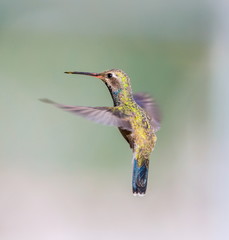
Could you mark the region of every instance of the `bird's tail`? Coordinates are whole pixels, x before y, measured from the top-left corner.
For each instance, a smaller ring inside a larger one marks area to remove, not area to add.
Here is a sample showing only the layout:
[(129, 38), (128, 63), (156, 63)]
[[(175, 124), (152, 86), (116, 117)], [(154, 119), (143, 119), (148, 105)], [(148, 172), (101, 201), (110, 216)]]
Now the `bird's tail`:
[(142, 196), (145, 194), (147, 186), (148, 172), (148, 167), (149, 159), (145, 160), (141, 166), (138, 166), (138, 163), (136, 159), (134, 157), (133, 162), (133, 167), (132, 184), (133, 194), (136, 195)]

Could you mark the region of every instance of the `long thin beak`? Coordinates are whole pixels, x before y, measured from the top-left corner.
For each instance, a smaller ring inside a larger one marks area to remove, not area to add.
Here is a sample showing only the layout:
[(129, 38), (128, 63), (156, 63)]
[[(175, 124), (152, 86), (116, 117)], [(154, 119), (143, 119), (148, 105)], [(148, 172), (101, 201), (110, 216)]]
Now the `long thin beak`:
[(75, 74), (86, 75), (95, 77), (99, 78), (102, 76), (98, 73), (94, 73), (86, 72), (79, 72), (76, 71), (72, 72), (64, 72), (67, 74)]

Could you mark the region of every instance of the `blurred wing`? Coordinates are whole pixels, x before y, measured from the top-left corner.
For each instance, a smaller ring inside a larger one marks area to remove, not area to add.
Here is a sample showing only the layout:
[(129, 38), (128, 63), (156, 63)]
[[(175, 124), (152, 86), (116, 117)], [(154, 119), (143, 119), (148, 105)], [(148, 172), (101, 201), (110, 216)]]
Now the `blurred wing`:
[(62, 109), (70, 112), (83, 117), (92, 121), (106, 125), (114, 126), (131, 131), (131, 127), (130, 123), (127, 119), (123, 118), (126, 116), (124, 114), (120, 112), (117, 108), (113, 107), (96, 107), (76, 106), (71, 106), (59, 104), (52, 101), (48, 99), (42, 99), (40, 100), (46, 103), (52, 104)]
[(158, 131), (160, 129), (160, 125), (161, 119), (160, 112), (158, 107), (154, 100), (151, 97), (151, 96), (145, 93), (137, 93), (133, 95), (134, 99), (139, 106), (145, 110), (149, 117), (150, 117), (152, 126), (154, 130), (154, 131)]

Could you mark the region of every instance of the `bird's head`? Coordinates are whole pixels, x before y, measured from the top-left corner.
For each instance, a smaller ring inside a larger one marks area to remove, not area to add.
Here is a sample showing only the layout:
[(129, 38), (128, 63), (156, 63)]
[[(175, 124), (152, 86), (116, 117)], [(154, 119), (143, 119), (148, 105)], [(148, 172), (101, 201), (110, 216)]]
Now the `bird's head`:
[(121, 70), (119, 69), (112, 69), (100, 73), (80, 72), (66, 72), (64, 73), (71, 74), (76, 74), (87, 75), (101, 79), (107, 86), (113, 96), (115, 97), (115, 95), (117, 96), (121, 93), (126, 91), (130, 93), (132, 93), (130, 84), (130, 80), (127, 74)]

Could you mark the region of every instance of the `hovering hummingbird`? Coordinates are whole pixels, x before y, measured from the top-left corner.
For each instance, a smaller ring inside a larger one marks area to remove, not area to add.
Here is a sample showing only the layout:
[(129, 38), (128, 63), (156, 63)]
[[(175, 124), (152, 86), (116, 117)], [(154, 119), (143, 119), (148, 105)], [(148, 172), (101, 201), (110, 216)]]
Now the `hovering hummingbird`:
[(92, 76), (100, 79), (105, 83), (109, 90), (114, 103), (114, 107), (97, 107), (75, 106), (70, 106), (56, 103), (47, 99), (42, 99), (43, 102), (54, 104), (55, 106), (78, 115), (86, 118), (95, 122), (118, 127), (118, 128), (122, 135), (129, 144), (133, 152), (133, 164), (132, 185), (133, 195), (144, 195), (146, 191), (149, 165), (149, 157), (154, 148), (157, 139), (155, 132), (159, 130), (160, 126), (160, 116), (159, 111), (153, 99), (148, 94), (140, 93), (133, 94), (131, 88), (130, 79), (126, 73), (118, 69), (113, 69), (99, 73), (81, 72), (64, 72), (68, 74), (78, 74)]

